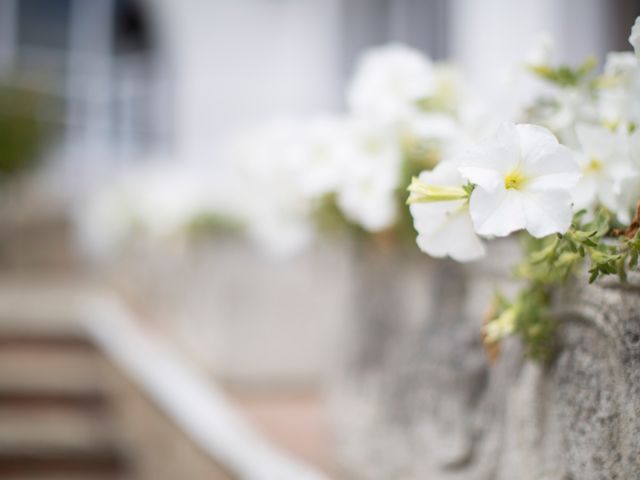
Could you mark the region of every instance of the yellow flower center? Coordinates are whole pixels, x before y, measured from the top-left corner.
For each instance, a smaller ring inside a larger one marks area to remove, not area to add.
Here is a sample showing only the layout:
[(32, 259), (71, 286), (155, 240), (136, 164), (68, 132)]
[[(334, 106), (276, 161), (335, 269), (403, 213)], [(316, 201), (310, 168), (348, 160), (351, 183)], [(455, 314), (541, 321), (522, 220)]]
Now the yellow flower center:
[(526, 180), (525, 176), (521, 172), (517, 170), (513, 170), (513, 171), (506, 175), (504, 179), (505, 189), (512, 189), (519, 190), (525, 184)]
[(584, 172), (587, 173), (596, 173), (602, 170), (603, 166), (603, 165), (602, 161), (598, 158), (596, 157), (592, 157), (589, 161), (589, 162), (584, 168)]

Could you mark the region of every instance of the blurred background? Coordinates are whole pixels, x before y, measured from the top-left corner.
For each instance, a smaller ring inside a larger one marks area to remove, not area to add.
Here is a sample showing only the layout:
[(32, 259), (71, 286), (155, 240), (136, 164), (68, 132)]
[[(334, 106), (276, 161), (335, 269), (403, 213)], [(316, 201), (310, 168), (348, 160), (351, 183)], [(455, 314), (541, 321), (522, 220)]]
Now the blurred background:
[[(447, 60), (458, 66), (463, 79), (496, 115), (509, 119), (533, 92), (526, 81), (508, 83), (541, 31), (555, 38), (557, 61), (577, 65), (591, 54), (602, 60), (610, 50), (629, 50), (628, 31), (640, 9), (636, 0), (127, 0), (0, 0), (0, 424), (0, 475), (4, 478), (401, 478), (365, 467), (380, 460), (380, 454), (340, 444), (340, 431), (359, 428), (353, 419), (368, 406), (333, 394), (363, 372), (344, 368), (353, 349), (372, 351), (357, 361), (373, 364), (379, 337), (396, 338), (386, 323), (371, 337), (353, 326), (363, 307), (388, 313), (398, 325), (419, 325), (437, 289), (424, 272), (448, 266), (419, 263), (424, 259), (383, 248), (354, 250), (353, 241), (314, 242), (296, 255), (269, 255), (222, 218), (210, 218), (205, 234), (175, 234), (174, 226), (198, 201), (233, 211), (233, 195), (260, 193), (229, 185), (229, 141), (272, 119), (341, 114), (347, 107), (344, 94), (359, 58), (371, 47), (402, 42), (435, 61)], [(125, 177), (128, 198), (144, 197), (155, 235), (139, 235), (135, 225), (122, 235), (118, 211), (90, 208), (98, 195)]]

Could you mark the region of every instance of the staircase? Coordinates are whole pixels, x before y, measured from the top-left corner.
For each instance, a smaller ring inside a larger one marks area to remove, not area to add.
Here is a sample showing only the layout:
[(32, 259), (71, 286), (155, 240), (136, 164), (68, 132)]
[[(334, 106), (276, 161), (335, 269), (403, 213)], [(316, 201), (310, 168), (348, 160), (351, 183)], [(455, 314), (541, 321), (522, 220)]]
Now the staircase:
[(202, 452), (132, 384), (119, 373), (87, 338), (77, 333), (40, 327), (7, 327), (0, 321), (0, 478), (14, 480), (164, 480), (229, 480), (233, 478)]
[[(212, 379), (204, 372), (182, 358), (175, 348), (158, 349), (153, 340), (154, 321), (135, 318), (127, 328), (115, 325), (120, 315), (107, 308), (96, 318), (81, 305), (94, 293), (90, 275), (77, 256), (70, 238), (69, 225), (65, 212), (46, 202), (12, 198), (0, 207), (0, 216), (3, 226), (0, 236), (0, 480), (227, 480), (249, 478), (256, 480), (324, 480), (325, 476), (273, 445), (250, 427)], [(102, 337), (87, 330), (87, 323), (101, 324)]]
[(115, 426), (113, 394), (105, 389), (100, 367), (100, 355), (86, 339), (74, 334), (23, 332), (13, 330), (0, 331), (0, 478), (25, 479), (129, 479), (133, 471), (127, 448)]

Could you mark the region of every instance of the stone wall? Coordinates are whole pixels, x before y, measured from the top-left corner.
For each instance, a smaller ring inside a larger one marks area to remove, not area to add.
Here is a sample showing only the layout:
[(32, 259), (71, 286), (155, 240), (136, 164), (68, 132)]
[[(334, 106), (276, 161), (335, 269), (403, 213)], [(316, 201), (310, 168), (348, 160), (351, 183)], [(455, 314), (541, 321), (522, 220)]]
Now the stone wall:
[[(430, 267), (421, 266), (432, 304), (420, 327), (407, 328), (391, 310), (386, 310), (388, 327), (375, 329), (394, 343), (367, 355), (376, 361), (351, 368), (350, 382), (342, 380), (333, 414), (347, 417), (343, 423), (335, 421), (344, 444), (338, 446), (338, 458), (351, 477), (364, 479), (425, 478), (436, 480), (592, 480), (640, 478), (640, 275), (631, 276), (628, 285), (609, 278), (588, 286), (586, 277), (556, 293), (554, 312), (560, 322), (558, 356), (546, 366), (525, 360), (518, 339), (506, 341), (497, 363), (490, 367), (479, 338), (483, 311), (479, 298), (496, 282), (513, 288), (506, 271), (492, 270), (486, 266), (500, 264), (510, 257), (501, 253), (486, 265), (467, 266), (446, 262), (431, 262)], [(361, 323), (360, 328), (371, 329), (374, 324)]]
[(133, 244), (116, 261), (105, 265), (102, 274), (145, 316), (210, 369), (221, 380), (230, 385), (255, 388), (282, 386), (304, 387), (315, 386), (327, 376), (327, 361), (337, 354), (337, 332), (345, 322), (350, 295), (350, 258), (348, 248), (318, 247), (292, 258), (276, 259), (257, 252), (254, 246), (238, 236), (222, 236), (171, 244), (162, 242)]

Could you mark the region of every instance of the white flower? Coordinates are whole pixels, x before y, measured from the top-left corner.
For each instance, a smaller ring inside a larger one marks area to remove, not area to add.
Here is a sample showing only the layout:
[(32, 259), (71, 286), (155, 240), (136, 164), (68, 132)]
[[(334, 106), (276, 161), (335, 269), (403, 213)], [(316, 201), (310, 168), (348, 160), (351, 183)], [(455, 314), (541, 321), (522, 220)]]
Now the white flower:
[(277, 258), (288, 258), (301, 253), (313, 243), (315, 233), (312, 225), (307, 219), (307, 211), (302, 215), (298, 212), (274, 207), (265, 209), (261, 214), (256, 214), (249, 223), (248, 230), (249, 237), (266, 253)]
[(629, 157), (631, 161), (631, 168), (634, 172), (621, 180), (620, 185), (618, 199), (618, 209), (616, 213), (619, 221), (625, 224), (629, 224), (640, 200), (640, 130), (636, 130), (631, 134), (627, 136), (627, 142), (629, 150)]
[[(160, 237), (169, 236), (184, 229), (194, 217), (198, 213), (205, 209), (205, 185), (201, 180), (203, 172), (194, 171), (186, 166), (178, 164), (158, 165), (154, 168), (148, 170), (139, 177), (136, 190), (132, 192), (136, 211), (137, 219), (151, 236)], [(202, 174), (200, 179), (198, 173)]]
[(639, 201), (640, 201), (640, 174), (635, 174), (637, 175), (623, 179), (620, 184), (620, 191), (618, 197), (618, 204), (619, 206), (616, 215), (618, 219), (622, 224), (626, 225), (630, 224)]
[[(420, 249), (431, 256), (438, 257), (449, 256), (458, 261), (471, 261), (482, 257), (486, 253), (484, 245), (474, 231), (473, 225), (469, 213), (469, 206), (466, 198), (447, 201), (437, 201), (426, 203), (414, 203), (409, 207), (414, 220), (414, 226), (418, 233), (417, 242)], [(434, 170), (422, 172), (419, 179), (424, 184), (437, 187), (462, 187), (465, 183), (456, 166), (452, 161), (438, 164)]]
[(310, 119), (302, 125), (291, 139), (287, 152), (296, 181), (302, 193), (308, 197), (316, 198), (336, 190), (340, 184), (343, 175), (345, 164), (348, 159), (347, 126), (346, 118), (323, 116)]
[(628, 149), (628, 139), (624, 128), (620, 128), (617, 132), (613, 132), (606, 128), (582, 124), (575, 127), (581, 150), (576, 156), (582, 170), (582, 177), (574, 188), (573, 197), (575, 209), (590, 209), (599, 203), (618, 215), (620, 220), (628, 217), (628, 206), (622, 200), (622, 181), (637, 176)]
[(603, 119), (610, 124), (615, 125), (621, 123), (638, 122), (640, 118), (640, 65), (636, 57), (630, 52), (609, 52), (607, 56), (604, 69), (604, 75), (602, 79), (598, 106)]
[(428, 113), (422, 112), (412, 116), (408, 122), (406, 127), (408, 134), (419, 139), (443, 141), (448, 141), (456, 137), (458, 134), (459, 127), (456, 121), (451, 115), (443, 113)]
[(633, 26), (631, 30), (631, 33), (628, 39), (634, 50), (639, 60), (640, 58), (640, 17), (637, 17)]
[(337, 203), (345, 216), (369, 231), (378, 231), (391, 227), (396, 220), (397, 210), (396, 190), (399, 182), (401, 155), (399, 142), (394, 132), (383, 126), (356, 121), (351, 124), (349, 131), (350, 144), (348, 161), (343, 172), (343, 181), (337, 192)]
[(239, 196), (237, 209), (241, 214), (250, 237), (254, 239), (258, 245), (270, 253), (281, 257), (293, 255), (300, 252), (310, 244), (313, 239), (313, 229), (310, 223), (309, 214), (311, 207), (311, 198), (307, 193), (302, 191), (298, 176), (298, 167), (297, 147), (302, 131), (301, 123), (291, 119), (281, 119), (269, 123), (257, 129), (239, 134), (228, 150), (233, 162), (235, 180), (238, 185), (237, 189), (244, 194)]
[(459, 168), (463, 176), (476, 185), (470, 199), (470, 211), (476, 232), (482, 235), (505, 236), (516, 230), (525, 229), (535, 237), (542, 237), (555, 232), (563, 233), (569, 228), (572, 216), (570, 189), (580, 179), (579, 166), (568, 149), (560, 144), (550, 131), (542, 127), (525, 124), (521, 125), (503, 124), (495, 135), (467, 152)]
[(416, 50), (402, 45), (394, 44), (369, 50), (361, 59), (357, 66), (356, 72), (349, 86), (347, 94), (347, 103), (352, 113), (369, 118), (374, 118), (386, 121), (395, 121), (414, 111), (416, 101), (422, 98), (430, 96), (435, 91), (435, 83), (432, 65), (429, 59)]
[(434, 65), (433, 71), (435, 87), (431, 97), (431, 102), (435, 109), (451, 113), (458, 111), (464, 104), (468, 93), (465, 85), (463, 81), (463, 75), (461, 71), (453, 65), (446, 63), (438, 63)]
[(462, 134), (460, 126), (452, 115), (441, 113), (421, 112), (411, 116), (403, 126), (402, 133), (402, 141), (405, 155), (414, 162), (418, 162), (426, 168), (431, 167), (444, 158), (448, 156), (454, 147), (458, 144)]
[(77, 208), (74, 217), (74, 234), (82, 251), (96, 257), (108, 257), (118, 250), (127, 240), (130, 235), (134, 221), (127, 195), (110, 185), (109, 188), (103, 187)]
[(605, 79), (612, 81), (617, 84), (628, 88), (637, 81), (639, 73), (639, 65), (637, 60), (631, 52), (608, 52), (606, 58), (604, 68), (604, 73)]
[(553, 51), (555, 47), (555, 43), (552, 35), (548, 32), (541, 32), (537, 34), (532, 46), (525, 56), (525, 65), (530, 68), (537, 69), (547, 68), (551, 65)]
[(210, 172), (195, 171), (183, 165), (165, 161), (158, 161), (125, 170), (112, 180), (106, 183), (78, 208), (78, 216), (77, 231), (82, 245), (88, 252), (99, 256), (113, 253), (122, 246), (135, 234), (157, 239), (168, 238), (183, 231), (196, 215), (208, 209), (210, 200), (206, 190), (211, 187), (200, 180)]
[(565, 137), (571, 132), (576, 123), (583, 121), (594, 121), (597, 117), (597, 107), (591, 98), (587, 90), (579, 86), (578, 87), (566, 88), (560, 89), (557, 93), (556, 98), (557, 103), (556, 108), (552, 114), (545, 121), (546, 126), (551, 130), (561, 136), (564, 144), (565, 142)]

